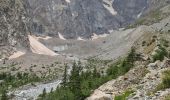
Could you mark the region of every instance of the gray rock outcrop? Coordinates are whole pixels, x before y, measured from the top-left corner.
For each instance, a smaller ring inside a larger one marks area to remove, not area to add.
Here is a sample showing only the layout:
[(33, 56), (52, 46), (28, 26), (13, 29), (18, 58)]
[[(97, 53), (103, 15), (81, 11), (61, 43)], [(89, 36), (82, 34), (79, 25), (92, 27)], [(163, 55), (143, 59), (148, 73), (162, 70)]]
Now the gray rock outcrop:
[(27, 35), (29, 31), (30, 27), (29, 28), (30, 19), (27, 14), (27, 9), (26, 9), (29, 4), (28, 4), (27, 0), (1, 0), (0, 3), (0, 53), (1, 57), (4, 57), (11, 54), (15, 49), (15, 47), (19, 47), (20, 48), (22, 47), (27, 48), (29, 47), (28, 42)]
[(88, 38), (92, 36), (94, 32), (95, 33), (98, 34), (109, 33), (109, 30), (117, 29), (126, 25), (132, 22), (141, 16), (143, 11), (146, 10), (146, 9), (148, 5), (147, 0), (28, 0), (30, 4), (32, 12), (31, 16), (32, 16), (34, 22), (32, 26), (33, 32), (36, 33), (45, 33), (51, 35), (57, 35), (59, 31), (65, 38), (71, 38), (84, 37)]

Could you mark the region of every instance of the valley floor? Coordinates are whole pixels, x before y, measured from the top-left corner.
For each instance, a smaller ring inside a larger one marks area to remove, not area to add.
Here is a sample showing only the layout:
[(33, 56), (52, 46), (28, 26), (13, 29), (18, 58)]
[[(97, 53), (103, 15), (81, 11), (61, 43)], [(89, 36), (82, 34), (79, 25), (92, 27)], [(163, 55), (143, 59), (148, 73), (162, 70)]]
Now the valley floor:
[[(68, 70), (70, 76), (72, 63), (75, 62), (82, 61), (83, 71), (92, 71), (92, 67), (96, 66), (96, 70), (105, 77), (107, 69), (111, 67), (110, 65), (114, 63), (120, 59), (124, 61), (132, 46), (135, 48), (141, 59), (135, 61), (134, 67), (125, 71), (129, 71), (124, 75), (119, 73), (113, 78), (109, 76), (110, 81), (104, 84), (95, 90), (90, 90), (90, 92), (94, 91), (91, 95), (87, 100), (125, 100), (126, 97), (129, 100), (162, 100), (166, 98), (170, 93), (170, 88), (167, 84), (165, 89), (163, 81), (164, 72), (170, 70), (170, 50), (169, 46), (170, 42), (170, 17), (167, 17), (159, 22), (152, 25), (148, 26), (143, 25), (136, 28), (117, 31), (114, 31), (105, 37), (98, 37), (97, 39), (87, 40), (70, 40), (54, 38), (50, 37), (46, 38), (33, 36), (30, 35), (29, 38), (31, 47), (31, 51), (18, 50), (7, 60), (0, 60), (0, 72), (9, 74), (1, 74), (0, 77), (0, 94), (3, 93), (3, 90), (8, 90), (8, 95), (12, 96), (12, 100), (35, 99), (41, 94), (42, 94), (45, 88), (47, 93), (50, 93), (52, 88), (55, 90), (59, 85), (62, 81), (64, 71), (65, 71), (64, 67), (66, 63), (69, 65)], [(118, 64), (118, 68), (121, 66), (127, 66), (123, 63), (119, 65)], [(104, 82), (101, 78), (96, 78), (101, 81)], [(92, 60), (92, 63), (88, 63), (89, 60)], [(82, 82), (83, 86), (87, 84)], [(90, 64), (87, 67), (86, 64)], [(122, 70), (124, 69), (116, 69), (118, 70)], [(19, 83), (22, 86), (18, 86)]]

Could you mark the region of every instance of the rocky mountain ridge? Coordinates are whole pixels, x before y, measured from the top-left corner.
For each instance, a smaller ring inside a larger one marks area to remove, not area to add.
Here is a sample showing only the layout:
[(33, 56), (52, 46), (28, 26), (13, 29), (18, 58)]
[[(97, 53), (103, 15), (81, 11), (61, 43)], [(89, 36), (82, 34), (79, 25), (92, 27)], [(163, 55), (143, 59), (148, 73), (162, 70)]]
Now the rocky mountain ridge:
[(159, 0), (49, 0), (29, 0), (30, 5), (32, 12), (33, 23), (32, 28), (34, 33), (46, 34), (51, 35), (58, 35), (58, 33), (62, 34), (65, 38), (76, 38), (81, 37), (88, 38), (94, 35), (93, 34), (93, 33), (97, 34), (101, 34), (108, 33), (112, 30), (124, 27), (130, 23), (134, 22), (137, 19), (151, 10), (156, 9), (167, 4), (169, 0), (157, 1)]
[[(66, 0), (11, 0), (13, 1), (7, 0), (1, 0), (0, 8), (1, 16), (0, 15), (1, 20), (0, 25), (1, 23), (1, 30), (0, 35), (1, 47), (7, 46), (12, 49), (16, 46), (28, 48), (29, 45), (27, 37), (28, 33), (37, 34), (35, 33), (41, 34), (45, 34), (54, 36), (58, 36), (58, 33), (62, 34), (66, 38), (77, 38), (81, 37), (88, 38), (95, 34), (99, 34), (110, 33), (113, 29), (117, 29), (126, 25), (132, 22), (136, 19), (140, 17), (144, 13), (149, 10), (155, 9), (160, 6), (165, 5), (170, 2), (167, 0), (160, 1), (156, 0), (149, 1), (147, 0), (125, 0), (127, 1), (121, 0)], [(5, 53), (8, 50), (0, 50), (4, 52), (0, 54), (7, 54)], [(156, 8), (155, 5), (159, 5)], [(8, 51), (14, 51), (13, 49)]]

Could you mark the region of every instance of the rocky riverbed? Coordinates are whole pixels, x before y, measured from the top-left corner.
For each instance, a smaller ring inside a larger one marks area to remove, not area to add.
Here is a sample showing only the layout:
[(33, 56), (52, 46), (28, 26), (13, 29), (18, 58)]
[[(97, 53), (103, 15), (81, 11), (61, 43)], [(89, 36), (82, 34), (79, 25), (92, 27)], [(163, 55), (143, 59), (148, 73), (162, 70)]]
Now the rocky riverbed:
[(61, 82), (61, 80), (55, 80), (55, 81), (48, 83), (41, 83), (37, 84), (34, 86), (27, 86), (29, 85), (21, 87), (20, 89), (14, 90), (8, 93), (10, 95), (14, 95), (14, 98), (11, 100), (36, 100), (41, 93), (42, 95), (42, 93), (45, 88), (47, 93), (48, 93), (52, 90), (54, 90), (58, 87)]

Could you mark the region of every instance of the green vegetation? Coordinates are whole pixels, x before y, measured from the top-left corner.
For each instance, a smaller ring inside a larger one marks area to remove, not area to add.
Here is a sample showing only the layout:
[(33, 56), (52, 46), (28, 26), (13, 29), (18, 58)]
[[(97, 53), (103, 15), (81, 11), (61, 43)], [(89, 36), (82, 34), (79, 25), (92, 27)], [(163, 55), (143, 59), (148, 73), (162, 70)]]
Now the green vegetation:
[(168, 52), (167, 51), (164, 47), (160, 46), (159, 47), (158, 51), (157, 49), (155, 55), (152, 56), (153, 60), (154, 63), (157, 59), (158, 60), (163, 61), (165, 56), (166, 58), (168, 56)]
[(150, 12), (144, 16), (138, 19), (137, 19), (135, 23), (128, 26), (127, 27), (126, 29), (133, 28), (134, 28), (140, 25), (150, 25), (154, 23), (156, 23), (160, 21), (164, 18), (165, 18), (170, 14), (166, 13), (161, 13), (163, 12), (159, 10), (161, 9), (155, 9), (155, 10)]
[(99, 66), (105, 66), (109, 64), (110, 63), (112, 63), (112, 60), (103, 60), (96, 58), (88, 58), (87, 61), (88, 62), (86, 66), (87, 69), (89, 70), (98, 66), (99, 69), (101, 68)]
[(108, 76), (111, 76), (111, 78), (115, 78), (126, 73), (127, 72), (134, 66), (134, 61), (138, 60), (139, 58), (137, 54), (135, 53), (135, 49), (132, 49), (128, 56), (127, 57), (127, 58), (122, 61), (119, 61), (115, 64), (110, 66), (108, 70), (107, 71)]
[(131, 94), (135, 91), (129, 90), (128, 90), (123, 93), (123, 94), (115, 96), (114, 100), (127, 100), (127, 97), (131, 96), (129, 95)]
[(170, 94), (167, 96), (166, 96), (164, 100), (170, 100)]
[[(45, 97), (42, 97), (42, 95), (40, 95), (39, 100), (77, 100), (83, 100), (87, 97), (97, 88), (101, 85), (110, 80), (116, 78), (121, 75), (125, 74), (127, 72), (134, 66), (134, 62), (136, 61), (138, 57), (135, 52), (135, 49), (132, 49), (130, 53), (128, 55), (123, 61), (119, 61), (118, 63), (110, 65), (110, 67), (105, 75), (101, 74), (96, 68), (96, 66), (91, 66), (93, 65), (91, 61), (91, 64), (86, 64), (91, 67), (95, 69), (91, 70), (88, 70), (84, 71), (81, 63), (79, 61), (78, 63), (74, 62), (72, 66), (72, 68), (71, 75), (69, 76), (65, 73), (67, 72), (66, 68), (67, 66), (65, 67), (65, 71), (63, 78), (63, 82), (60, 87), (59, 87), (54, 91), (50, 93), (45, 95)], [(129, 94), (129, 92), (125, 94)]]
[(30, 75), (27, 73), (18, 73), (15, 75), (10, 74), (12, 73), (1, 73), (0, 76), (0, 80), (2, 80), (4, 81), (0, 83), (0, 95), (1, 99), (5, 100), (7, 100), (2, 98), (7, 98), (6, 93), (7, 90), (9, 89), (16, 88), (23, 85), (33, 82), (37, 82), (41, 80), (38, 76), (34, 75)]
[(155, 90), (159, 91), (157, 90), (161, 90), (165, 89), (170, 88), (170, 70), (166, 70), (168, 71), (163, 72), (163, 76), (162, 83), (158, 85), (157, 89)]
[(167, 41), (167, 40), (162, 38), (160, 42), (161, 42), (161, 44), (165, 47), (169, 47), (169, 41)]
[[(147, 93), (148, 95), (152, 95), (158, 91), (163, 90), (169, 88), (170, 88), (170, 70), (167, 70), (163, 72), (163, 75), (162, 82), (155, 88), (156, 89), (152, 91)], [(169, 100), (168, 98), (167, 100)], [(165, 98), (165, 100), (166, 100), (166, 99)]]
[(7, 91), (5, 90), (1, 91), (3, 92), (1, 98), (1, 100), (8, 100)]

